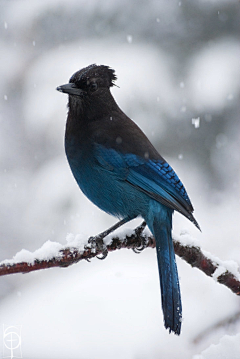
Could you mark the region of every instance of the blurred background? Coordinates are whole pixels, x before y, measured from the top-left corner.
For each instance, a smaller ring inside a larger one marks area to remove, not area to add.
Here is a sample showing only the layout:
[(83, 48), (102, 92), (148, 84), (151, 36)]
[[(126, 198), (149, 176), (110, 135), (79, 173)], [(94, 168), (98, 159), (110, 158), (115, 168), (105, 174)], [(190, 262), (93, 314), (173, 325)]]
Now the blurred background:
[[(0, 2), (0, 162), (1, 179), (0, 194), (0, 261), (11, 257), (23, 248), (33, 251), (49, 240), (65, 243), (67, 233), (80, 234), (87, 238), (115, 223), (115, 219), (100, 211), (85, 198), (76, 185), (65, 158), (64, 147), (67, 96), (55, 91), (56, 87), (67, 82), (74, 72), (93, 63), (108, 65), (116, 70), (119, 88), (112, 89), (115, 99), (124, 112), (139, 125), (163, 156), (173, 167), (186, 187), (195, 209), (195, 215), (202, 229), (201, 234), (182, 215), (174, 214), (174, 236), (186, 232), (198, 240), (201, 247), (224, 260), (233, 260), (240, 264), (239, 236), (240, 128), (239, 96), (240, 92), (240, 10), (238, 0), (184, 0), (180, 1), (156, 0), (104, 0), (77, 0), (5, 1)], [(95, 259), (90, 263), (80, 263), (66, 269), (53, 269), (25, 275), (2, 277), (0, 281), (0, 325), (22, 325), (22, 350), (24, 358), (131, 358), (191, 358), (213, 343), (217, 343), (224, 334), (237, 334), (240, 330), (240, 323), (236, 321), (230, 325), (227, 318), (235, 317), (240, 310), (240, 299), (225, 288), (177, 258), (183, 302), (183, 329), (180, 337), (169, 335), (163, 326), (155, 250), (148, 249), (139, 255), (127, 250), (112, 253), (102, 262)], [(224, 320), (226, 325), (217, 325)]]

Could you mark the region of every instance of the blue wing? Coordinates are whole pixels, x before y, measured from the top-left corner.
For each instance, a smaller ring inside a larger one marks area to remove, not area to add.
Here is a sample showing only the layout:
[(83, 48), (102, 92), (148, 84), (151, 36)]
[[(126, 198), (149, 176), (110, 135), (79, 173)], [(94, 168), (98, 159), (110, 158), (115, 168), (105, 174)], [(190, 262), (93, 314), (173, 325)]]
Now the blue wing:
[(177, 175), (168, 163), (162, 159), (159, 160), (140, 157), (134, 154), (124, 154), (119, 152), (114, 149), (109, 149), (101, 145), (96, 145), (96, 158), (101, 165), (106, 169), (114, 172), (121, 179), (126, 181), (131, 185), (138, 188), (140, 190), (164, 205), (180, 212), (195, 224), (200, 229), (192, 214), (193, 210), (190, 200), (184, 187)]

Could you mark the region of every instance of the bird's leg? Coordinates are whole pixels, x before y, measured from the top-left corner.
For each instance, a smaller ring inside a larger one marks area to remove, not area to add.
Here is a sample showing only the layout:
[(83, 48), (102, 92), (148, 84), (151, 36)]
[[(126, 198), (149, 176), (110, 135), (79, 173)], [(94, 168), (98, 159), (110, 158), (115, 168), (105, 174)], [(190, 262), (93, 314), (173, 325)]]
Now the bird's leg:
[(109, 234), (116, 230), (116, 229), (120, 227), (129, 221), (130, 221), (130, 218), (127, 217), (121, 220), (111, 227), (98, 235), (96, 236), (103, 239), (104, 238)]
[(118, 222), (114, 225), (108, 229), (94, 237), (90, 237), (88, 240), (88, 243), (91, 244), (92, 248), (96, 248), (98, 250), (102, 252), (102, 257), (97, 256), (97, 258), (102, 260), (105, 259), (108, 254), (108, 251), (106, 246), (104, 243), (103, 239), (108, 235), (121, 226), (131, 220), (127, 217)]
[(135, 233), (137, 236), (141, 235), (146, 226), (146, 222), (144, 221), (140, 224), (142, 225), (140, 225), (135, 229)]
[(142, 233), (146, 226), (146, 222), (144, 221), (143, 220), (142, 224), (135, 229), (135, 233), (140, 240), (141, 241), (141, 245), (137, 247), (133, 248), (132, 248), (134, 252), (138, 254), (142, 251), (147, 247), (147, 241), (143, 235), (142, 237)]

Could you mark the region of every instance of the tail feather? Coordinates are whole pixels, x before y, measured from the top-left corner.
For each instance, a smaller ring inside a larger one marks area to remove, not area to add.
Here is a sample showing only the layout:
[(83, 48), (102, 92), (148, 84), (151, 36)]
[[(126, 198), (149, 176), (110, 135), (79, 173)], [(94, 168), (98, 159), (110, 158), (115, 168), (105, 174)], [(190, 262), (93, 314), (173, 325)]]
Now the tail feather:
[(172, 330), (174, 333), (179, 335), (181, 330), (182, 314), (182, 310), (181, 297), (176, 263), (174, 250), (171, 233), (171, 220), (172, 214), (169, 213), (168, 220), (162, 221), (155, 217), (152, 224), (152, 228), (150, 228), (153, 232), (156, 242), (156, 246), (160, 281), (162, 302), (162, 306), (164, 318), (164, 322), (166, 329), (169, 329), (169, 334)]

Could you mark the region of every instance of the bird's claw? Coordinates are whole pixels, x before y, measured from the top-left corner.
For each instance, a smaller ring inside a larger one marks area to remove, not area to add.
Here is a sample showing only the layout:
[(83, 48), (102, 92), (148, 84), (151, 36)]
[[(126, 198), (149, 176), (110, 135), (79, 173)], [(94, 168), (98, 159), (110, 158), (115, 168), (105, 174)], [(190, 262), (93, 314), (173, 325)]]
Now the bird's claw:
[(147, 242), (148, 242), (146, 238), (142, 237), (141, 238), (141, 242), (140, 246), (133, 248), (131, 249), (135, 252), (133, 253), (140, 254), (146, 247), (147, 249)]
[(108, 252), (107, 248), (105, 248), (102, 253), (102, 256), (96, 256), (99, 260), (103, 260), (107, 257), (108, 253)]
[(144, 250), (147, 246), (147, 240), (143, 235), (142, 237), (142, 233), (146, 226), (146, 222), (144, 221), (143, 220), (142, 224), (135, 229), (135, 233), (138, 237), (140, 240), (140, 245), (134, 248), (132, 248), (133, 252), (138, 254)]
[(106, 258), (108, 254), (108, 251), (106, 246), (104, 242), (102, 237), (101, 236), (97, 236), (95, 237), (91, 237), (88, 239), (88, 243), (91, 245), (91, 249), (96, 252), (101, 252), (101, 256), (95, 256), (99, 259), (102, 260)]

